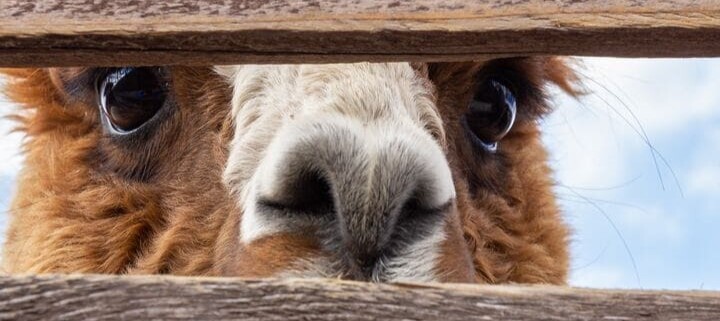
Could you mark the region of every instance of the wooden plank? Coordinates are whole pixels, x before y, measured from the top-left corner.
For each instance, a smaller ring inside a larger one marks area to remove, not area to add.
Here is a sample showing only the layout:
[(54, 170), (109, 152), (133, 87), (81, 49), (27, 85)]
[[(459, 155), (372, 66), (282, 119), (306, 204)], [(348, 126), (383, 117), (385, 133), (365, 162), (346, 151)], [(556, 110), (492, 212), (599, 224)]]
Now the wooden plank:
[(166, 64), (297, 63), (410, 60), (414, 61), (467, 60), (493, 56), (544, 55), (582, 55), (636, 57), (695, 57), (720, 56), (720, 3), (716, 0), (617, 0), (595, 1), (560, 0), (493, 0), (477, 1), (455, 0), (365, 0), (343, 1), (249, 0), (241, 1), (220, 0), (114, 1), (66, 0), (2, 0), (0, 4), (0, 66), (143, 65)]
[(543, 286), (494, 286), (443, 284), (401, 284), (395, 285), (362, 283), (334, 280), (254, 280), (227, 278), (193, 278), (150, 276), (32, 276), (0, 277), (0, 320), (295, 320), (488, 320), (709, 320), (720, 320), (720, 292), (589, 290), (585, 289)]

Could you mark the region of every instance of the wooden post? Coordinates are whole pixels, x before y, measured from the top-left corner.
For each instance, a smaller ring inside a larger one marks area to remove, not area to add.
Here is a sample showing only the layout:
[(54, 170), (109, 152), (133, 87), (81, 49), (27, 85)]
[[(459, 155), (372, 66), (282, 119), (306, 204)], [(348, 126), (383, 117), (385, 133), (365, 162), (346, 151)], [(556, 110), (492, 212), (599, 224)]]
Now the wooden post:
[(50, 276), (0, 277), (0, 320), (284, 320), (441, 320), (445, 321), (496, 320), (638, 320), (720, 321), (720, 292), (598, 290), (543, 286), (494, 286), (443, 284), (432, 285), (424, 284), (374, 284), (332, 280), (253, 280), (229, 278), (193, 278), (150, 276)]
[(407, 60), (412, 61), (469, 60), (488, 57), (538, 55), (580, 55), (636, 57), (695, 57), (720, 56), (720, 2), (713, 0), (617, 0), (595, 1), (558, 0), (478, 1), (454, 0), (412, 0), (301, 1), (283, 0), (229, 1), (217, 0), (117, 1), (38, 0), (2, 0), (0, 4), (0, 66), (162, 65), (167, 64), (306, 63)]

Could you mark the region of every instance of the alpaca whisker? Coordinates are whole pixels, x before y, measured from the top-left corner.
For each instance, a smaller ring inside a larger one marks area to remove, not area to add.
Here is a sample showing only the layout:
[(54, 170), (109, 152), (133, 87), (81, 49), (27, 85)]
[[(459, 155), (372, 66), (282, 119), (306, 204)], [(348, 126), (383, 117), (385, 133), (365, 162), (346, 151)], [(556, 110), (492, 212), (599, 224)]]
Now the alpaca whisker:
[(642, 289), (642, 285), (641, 281), (638, 267), (629, 245), (622, 233), (614, 221), (603, 208), (599, 206), (596, 202), (589, 198), (588, 198), (571, 188), (567, 187), (570, 192), (580, 198), (584, 200), (601, 214), (610, 225), (615, 233), (618, 237), (622, 244), (628, 256), (633, 267), (634, 274), (639, 287)]

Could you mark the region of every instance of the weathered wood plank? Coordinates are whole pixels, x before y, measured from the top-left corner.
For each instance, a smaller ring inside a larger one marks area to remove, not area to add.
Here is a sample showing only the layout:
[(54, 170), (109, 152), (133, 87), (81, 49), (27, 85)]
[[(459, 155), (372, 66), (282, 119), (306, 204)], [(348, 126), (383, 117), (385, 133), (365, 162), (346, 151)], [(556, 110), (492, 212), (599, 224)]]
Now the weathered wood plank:
[(464, 320), (683, 320), (720, 320), (720, 292), (643, 291), (595, 290), (573, 288), (538, 286), (489, 286), (469, 285), (371, 284), (332, 280), (251, 280), (227, 278), (191, 278), (148, 276), (32, 276), (0, 277), (0, 320), (274, 320)]
[(596, 1), (559, 0), (493, 0), (477, 1), (455, 0), (366, 0), (342, 1), (244, 0), (92, 1), (88, 0), (2, 0), (0, 4), (0, 66), (42, 66), (160, 64), (196, 64), (329, 62), (371, 60), (468, 60), (480, 57), (554, 54), (638, 57), (685, 57), (720, 56), (720, 2), (713, 0), (618, 0)]

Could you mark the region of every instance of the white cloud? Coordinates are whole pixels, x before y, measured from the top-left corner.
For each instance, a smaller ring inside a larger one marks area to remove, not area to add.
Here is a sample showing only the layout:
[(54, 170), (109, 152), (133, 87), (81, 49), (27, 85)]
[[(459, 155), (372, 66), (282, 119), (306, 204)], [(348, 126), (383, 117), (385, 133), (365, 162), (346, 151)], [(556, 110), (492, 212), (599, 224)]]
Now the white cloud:
[(589, 58), (584, 60), (588, 68), (587, 75), (596, 81), (588, 83), (598, 96), (592, 97), (590, 105), (606, 109), (609, 107), (602, 100), (607, 101), (630, 121), (634, 122), (633, 117), (622, 103), (628, 106), (637, 117), (647, 132), (652, 135), (666, 135), (688, 127), (711, 115), (717, 115), (717, 111), (720, 106), (718, 86), (716, 79), (720, 79), (720, 60), (700, 59), (678, 61), (674, 59), (629, 59)]
[(612, 123), (607, 119), (587, 111), (581, 104), (568, 98), (558, 99), (557, 105), (561, 107), (546, 121), (544, 128), (544, 140), (551, 152), (551, 158), (557, 173), (556, 177), (562, 184), (588, 187), (613, 185), (625, 180), (627, 175), (622, 152), (617, 139), (613, 137)]
[(629, 274), (627, 270), (619, 268), (615, 266), (591, 266), (582, 267), (572, 271), (569, 283), (574, 286), (596, 288), (626, 288), (636, 286), (637, 282), (633, 275)]
[(713, 128), (712, 130), (706, 131), (701, 139), (701, 144), (705, 147), (694, 156), (693, 163), (684, 176), (687, 189), (688, 196), (703, 197), (710, 199), (716, 199), (720, 194), (720, 128)]
[(687, 225), (682, 224), (677, 215), (665, 209), (654, 206), (653, 208), (651, 204), (644, 204), (643, 208), (627, 208), (619, 213), (615, 216), (618, 220), (618, 224), (621, 225), (626, 233), (631, 234), (638, 239), (644, 239), (645, 242), (677, 242), (682, 240), (686, 235), (685, 229)]
[(688, 186), (687, 193), (690, 195), (697, 196), (716, 197), (720, 196), (720, 159), (715, 159), (708, 163), (700, 165), (692, 168), (686, 177)]

